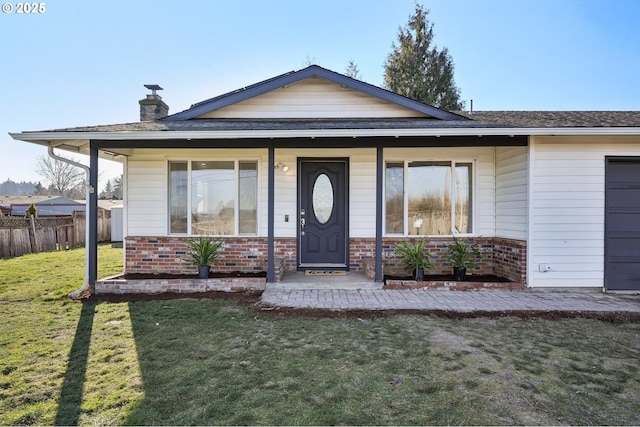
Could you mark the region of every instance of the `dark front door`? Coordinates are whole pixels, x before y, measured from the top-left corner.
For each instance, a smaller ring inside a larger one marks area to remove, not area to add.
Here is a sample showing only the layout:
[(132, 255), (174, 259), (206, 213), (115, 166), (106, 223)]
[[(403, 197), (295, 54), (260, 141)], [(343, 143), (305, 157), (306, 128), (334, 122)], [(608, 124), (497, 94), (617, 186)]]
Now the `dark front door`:
[(298, 202), (299, 208), (298, 219), (299, 223), (298, 232), (298, 253), (300, 269), (348, 269), (348, 194), (347, 190), (348, 168), (347, 159), (300, 159), (298, 167)]
[(627, 158), (609, 157), (606, 159), (605, 176), (605, 287), (608, 290), (640, 290), (640, 158)]

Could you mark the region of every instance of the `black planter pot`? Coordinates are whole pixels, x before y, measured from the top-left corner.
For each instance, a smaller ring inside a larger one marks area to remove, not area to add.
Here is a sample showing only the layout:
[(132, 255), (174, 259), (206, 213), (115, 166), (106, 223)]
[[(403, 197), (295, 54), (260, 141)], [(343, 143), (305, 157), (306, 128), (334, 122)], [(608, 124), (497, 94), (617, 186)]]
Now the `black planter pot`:
[(418, 268), (416, 272), (416, 269), (413, 270), (414, 277), (416, 281), (423, 281), (424, 279), (424, 268)]
[(211, 266), (198, 266), (198, 277), (201, 279), (205, 279), (209, 277), (210, 267)]
[(457, 281), (466, 281), (466, 268), (453, 267), (454, 280)]

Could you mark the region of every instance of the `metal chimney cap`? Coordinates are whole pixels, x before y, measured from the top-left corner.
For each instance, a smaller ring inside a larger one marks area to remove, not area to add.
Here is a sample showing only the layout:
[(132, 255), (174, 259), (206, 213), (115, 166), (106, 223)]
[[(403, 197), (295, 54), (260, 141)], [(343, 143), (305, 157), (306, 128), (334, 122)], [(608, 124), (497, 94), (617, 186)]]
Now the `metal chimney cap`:
[(156, 91), (158, 90), (162, 90), (164, 89), (157, 84), (145, 84), (144, 86), (148, 89), (152, 91), (152, 95), (156, 95)]

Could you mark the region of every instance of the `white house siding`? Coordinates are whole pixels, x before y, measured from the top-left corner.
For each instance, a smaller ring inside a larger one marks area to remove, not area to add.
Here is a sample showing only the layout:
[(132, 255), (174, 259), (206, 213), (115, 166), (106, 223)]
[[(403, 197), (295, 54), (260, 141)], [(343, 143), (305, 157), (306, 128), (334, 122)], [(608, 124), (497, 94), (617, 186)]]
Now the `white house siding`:
[(279, 88), (264, 94), (202, 115), (197, 118), (315, 118), (384, 118), (425, 117), (425, 115), (415, 111), (350, 88), (345, 88), (340, 85), (318, 77), (312, 77), (283, 88)]
[[(127, 162), (127, 223), (126, 236), (167, 236), (167, 164), (168, 160), (219, 159), (257, 159), (259, 163), (259, 183), (258, 236), (267, 236), (267, 149), (242, 150), (222, 149), (159, 150), (136, 149)], [(349, 159), (349, 235), (354, 238), (375, 238), (376, 188), (376, 148), (350, 149), (275, 149), (275, 164), (281, 162), (289, 168), (285, 173), (282, 169), (275, 170), (275, 237), (295, 238), (297, 230), (297, 159), (307, 157), (337, 157)], [(496, 234), (496, 213), (494, 147), (465, 148), (388, 148), (384, 150), (385, 160), (448, 160), (462, 162), (474, 162), (474, 234), (488, 237)]]
[(254, 159), (259, 162), (259, 181), (260, 189), (258, 196), (259, 234), (266, 235), (267, 196), (267, 177), (266, 172), (267, 150), (230, 150), (226, 149), (214, 150), (206, 149), (171, 150), (135, 149), (132, 156), (127, 159), (127, 178), (126, 182), (127, 194), (126, 214), (127, 224), (125, 235), (130, 236), (166, 236), (168, 231), (168, 189), (168, 160), (208, 160), (219, 159), (230, 160), (245, 159), (249, 160)]
[(528, 147), (496, 147), (496, 237), (526, 240), (528, 228), (527, 182), (528, 178), (527, 172), (528, 166)]
[[(349, 231), (350, 237), (375, 237), (376, 181), (376, 150), (372, 148), (360, 149), (275, 149), (275, 163), (282, 162), (290, 167), (286, 173), (276, 169), (275, 188), (275, 228), (274, 232), (276, 237), (296, 237), (297, 229), (297, 158), (314, 157), (337, 157), (349, 159), (349, 217)], [(289, 215), (289, 222), (284, 222), (285, 215)], [(266, 214), (262, 220), (266, 223)]]
[(496, 228), (495, 219), (495, 180), (494, 147), (456, 147), (452, 148), (385, 148), (384, 153), (385, 161), (424, 160), (466, 162), (472, 162), (474, 166), (474, 208), (474, 234), (487, 237), (495, 235)]
[[(529, 284), (536, 287), (604, 287), (604, 205), (605, 155), (640, 156), (640, 138), (607, 136), (538, 137), (532, 138), (531, 151), (532, 160), (531, 183), (531, 235), (529, 247)], [(540, 264), (548, 264), (552, 269), (547, 272), (539, 272)]]
[(161, 236), (166, 234), (167, 226), (166, 181), (167, 177), (166, 162), (162, 155), (150, 156), (143, 156), (136, 155), (127, 159), (126, 202), (125, 206), (127, 222), (124, 227), (124, 236)]
[[(259, 159), (259, 205), (258, 236), (267, 236), (267, 215), (268, 211), (267, 196), (267, 150), (145, 150), (137, 149), (129, 159), (127, 169), (128, 214), (129, 221), (126, 235), (135, 236), (167, 236), (167, 161), (172, 160), (213, 159)], [(315, 149), (275, 149), (275, 164), (281, 162), (290, 168), (285, 172), (278, 168), (275, 172), (275, 236), (280, 237), (296, 237), (297, 227), (297, 157), (346, 157), (350, 159), (350, 236), (355, 237), (375, 237), (375, 172), (376, 150), (370, 149), (338, 149), (321, 150)], [(289, 215), (289, 222), (285, 221), (285, 215)]]

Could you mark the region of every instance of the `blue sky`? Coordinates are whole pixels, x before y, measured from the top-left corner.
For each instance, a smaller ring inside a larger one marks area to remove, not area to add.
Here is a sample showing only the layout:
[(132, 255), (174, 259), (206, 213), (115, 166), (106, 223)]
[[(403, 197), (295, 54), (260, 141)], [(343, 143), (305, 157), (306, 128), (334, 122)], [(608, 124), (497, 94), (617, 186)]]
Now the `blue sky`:
[[(381, 86), (384, 62), (399, 31), (414, 10), (414, 0), (280, 0), (140, 1), (128, 0), (92, 1), (58, 0), (44, 2), (46, 11), (38, 15), (0, 13), (0, 181), (42, 180), (35, 171), (37, 157), (47, 154), (44, 148), (10, 139), (7, 132), (138, 121), (138, 101), (147, 93), (143, 83), (158, 83), (165, 89), (161, 94), (173, 113), (189, 108), (190, 104), (305, 66), (308, 60), (341, 73), (351, 58), (357, 63), (364, 81)], [(436, 44), (448, 47), (456, 66), (456, 80), (464, 100), (473, 99), (475, 110), (640, 110), (640, 0), (432, 0), (423, 2), (435, 26)], [(104, 163), (104, 178), (113, 178), (120, 168)]]

